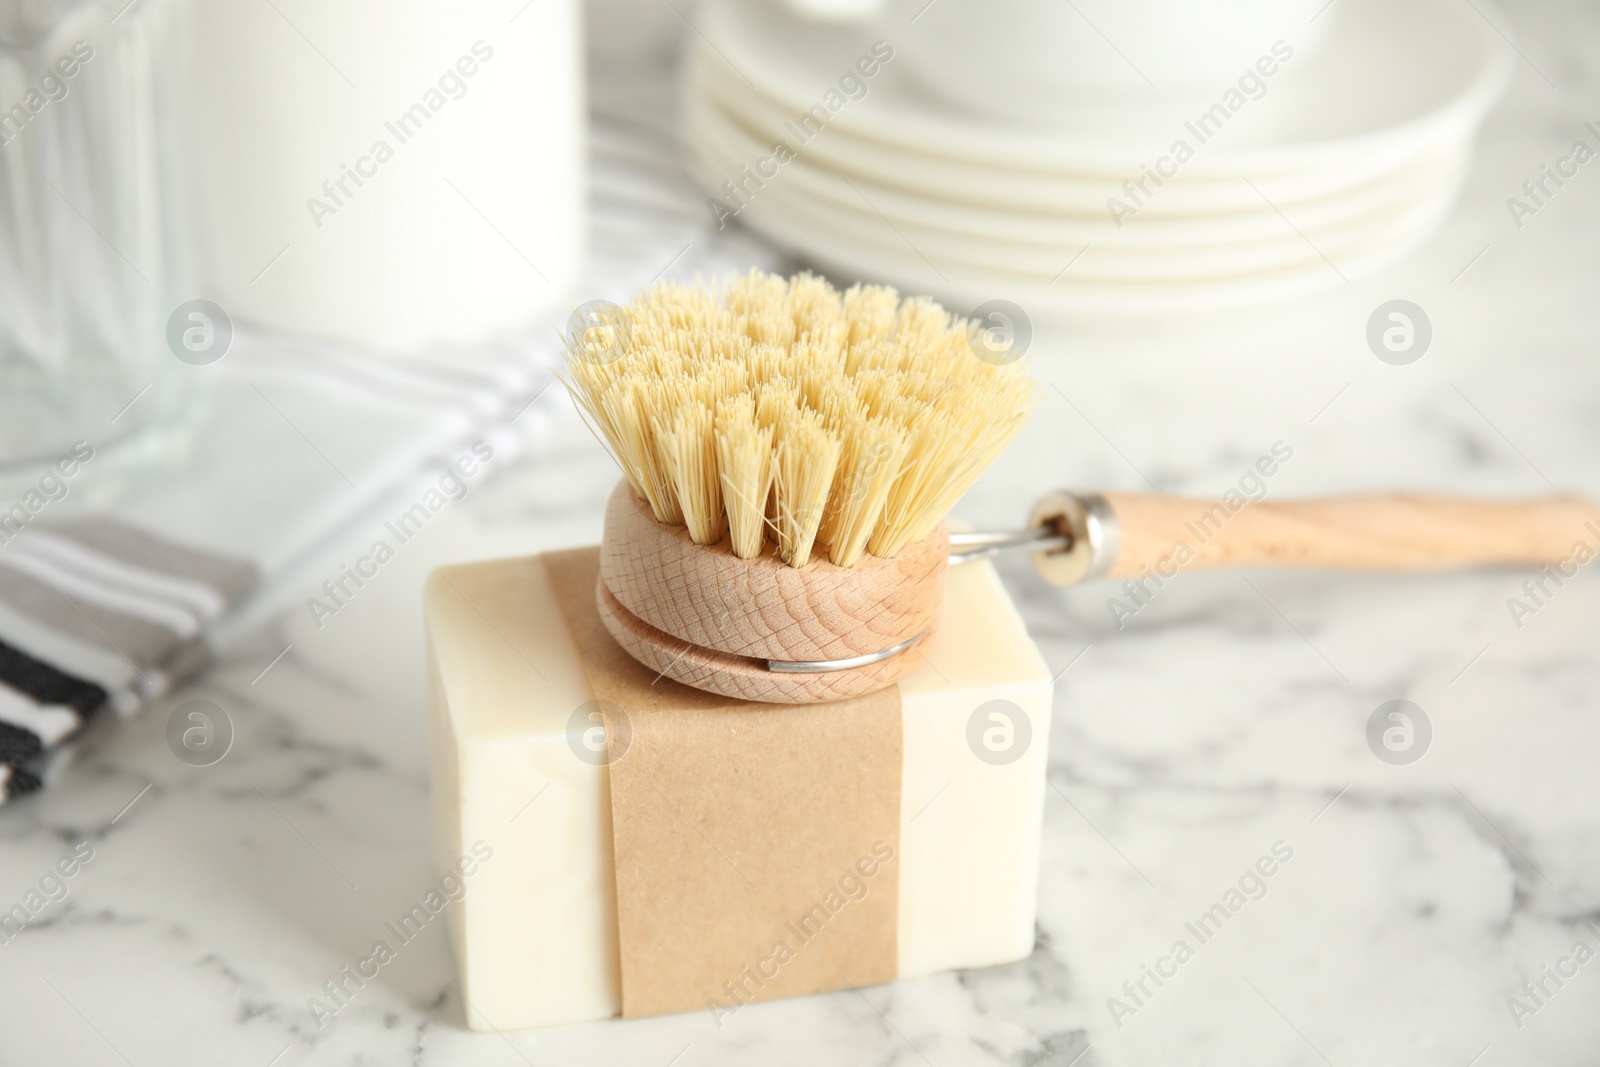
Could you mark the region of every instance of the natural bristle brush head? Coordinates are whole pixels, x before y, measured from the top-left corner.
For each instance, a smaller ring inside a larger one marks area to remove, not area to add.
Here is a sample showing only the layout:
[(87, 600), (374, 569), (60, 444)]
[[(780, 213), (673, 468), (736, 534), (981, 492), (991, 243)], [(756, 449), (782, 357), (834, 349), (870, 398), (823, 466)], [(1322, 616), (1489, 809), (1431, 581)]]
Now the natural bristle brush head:
[[(843, 293), (810, 273), (787, 279), (756, 271), (720, 287), (657, 284), (624, 307), (606, 304), (580, 321), (567, 338), (565, 384), (622, 469), (627, 489), (613, 497), (602, 551), (600, 604), (613, 633), (636, 658), (690, 665), (666, 674), (697, 687), (753, 699), (784, 701), (832, 699), (889, 685), (914, 663), (915, 656), (892, 656), (868, 666), (786, 670), (783, 664), (844, 660), (879, 653), (925, 636), (937, 613), (946, 552), (943, 518), (1024, 425), (1039, 397), (1034, 381), (1016, 364), (998, 365), (979, 357), (978, 326), (925, 299), (904, 299), (887, 287), (857, 286)], [(706, 566), (697, 579), (646, 573), (661, 564), (663, 551), (680, 567)], [(667, 655), (641, 655), (639, 641)]]

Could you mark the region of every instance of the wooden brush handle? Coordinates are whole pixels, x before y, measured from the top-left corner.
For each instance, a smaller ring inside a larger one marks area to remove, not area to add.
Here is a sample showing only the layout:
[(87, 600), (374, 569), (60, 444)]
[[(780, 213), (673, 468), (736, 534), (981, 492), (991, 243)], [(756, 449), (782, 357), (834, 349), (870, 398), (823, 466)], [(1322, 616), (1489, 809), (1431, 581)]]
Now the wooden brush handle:
[[(1565, 495), (1515, 501), (1493, 501), (1422, 495), (1370, 495), (1284, 502), (1248, 502), (1231, 509), (1225, 502), (1138, 493), (1105, 493), (1107, 540), (1115, 542), (1088, 576), (1123, 578), (1150, 572), (1167, 578), (1177, 570), (1223, 567), (1296, 567), (1369, 571), (1429, 570), (1494, 565), (1546, 565), (1571, 557), (1579, 544), (1600, 555), (1600, 505), (1579, 496)], [(1069, 569), (1051, 568), (1048, 555), (1035, 556), (1045, 577), (1059, 585), (1075, 580)]]

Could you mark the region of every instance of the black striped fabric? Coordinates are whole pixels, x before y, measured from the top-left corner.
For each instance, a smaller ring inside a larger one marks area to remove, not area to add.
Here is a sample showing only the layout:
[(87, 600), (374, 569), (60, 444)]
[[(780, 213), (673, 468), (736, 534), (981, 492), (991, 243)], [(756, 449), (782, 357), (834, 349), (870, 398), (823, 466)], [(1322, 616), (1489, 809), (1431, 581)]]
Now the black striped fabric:
[(37, 759), (43, 753), (43, 741), (31, 731), (6, 723), (0, 722), (0, 762), (14, 768), (27, 765)]
[[(62, 742), (77, 736), (105, 710), (109, 696), (103, 687), (71, 675), (0, 640), (0, 683), (42, 706), (69, 707), (76, 713), (79, 723)], [(0, 769), (7, 773), (0, 774), (0, 800), (12, 799), (39, 790), (43, 782), (36, 768), (47, 750), (41, 738), (30, 730), (0, 721)]]
[(58, 704), (73, 707), (86, 723), (103, 708), (107, 700), (107, 692), (101, 686), (72, 676), (0, 640), (0, 681), (42, 704)]
[(9, 777), (5, 785), (5, 799), (11, 799), (35, 792), (42, 788), (43, 783), (40, 776), (24, 768), (18, 767), (11, 767)]

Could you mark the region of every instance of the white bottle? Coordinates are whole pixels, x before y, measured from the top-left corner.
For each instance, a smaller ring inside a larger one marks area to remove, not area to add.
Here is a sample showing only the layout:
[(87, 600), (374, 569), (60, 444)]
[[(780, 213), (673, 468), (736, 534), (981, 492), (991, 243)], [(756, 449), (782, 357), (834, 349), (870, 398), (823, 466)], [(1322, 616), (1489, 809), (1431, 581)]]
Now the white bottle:
[(535, 0), (524, 7), (500, 0), (177, 0), (180, 27), (169, 67), (170, 113), (176, 123), (174, 180), (178, 228), (191, 252), (187, 272), (199, 295), (217, 302), (236, 321), (403, 353), (487, 343), (533, 330), (567, 301), (585, 237), (584, 114), (579, 11), (576, 0)]

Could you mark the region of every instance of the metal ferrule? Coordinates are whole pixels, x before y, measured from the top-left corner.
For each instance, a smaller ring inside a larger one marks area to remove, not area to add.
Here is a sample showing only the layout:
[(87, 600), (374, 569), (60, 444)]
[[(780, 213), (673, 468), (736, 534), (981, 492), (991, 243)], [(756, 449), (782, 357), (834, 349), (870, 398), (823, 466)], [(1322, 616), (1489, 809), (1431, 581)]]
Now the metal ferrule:
[(1034, 552), (1033, 559), (1036, 567), (1047, 580), (1056, 585), (1067, 585), (1102, 577), (1112, 568), (1120, 549), (1121, 537), (1120, 524), (1108, 500), (1101, 493), (1075, 493), (1056, 491), (1048, 494), (1035, 505), (1029, 521), (1036, 526), (1045, 526), (1065, 535), (1070, 542), (1064, 550)]
[(1111, 569), (1120, 547), (1120, 525), (1107, 499), (1099, 493), (1074, 493), (1055, 491), (1043, 498), (1032, 512), (1029, 528), (1013, 531), (957, 533), (950, 534), (950, 563), (957, 564), (988, 558), (1005, 551), (1020, 549), (1031, 551), (1035, 562), (1053, 584), (1064, 585), (1101, 577)]

